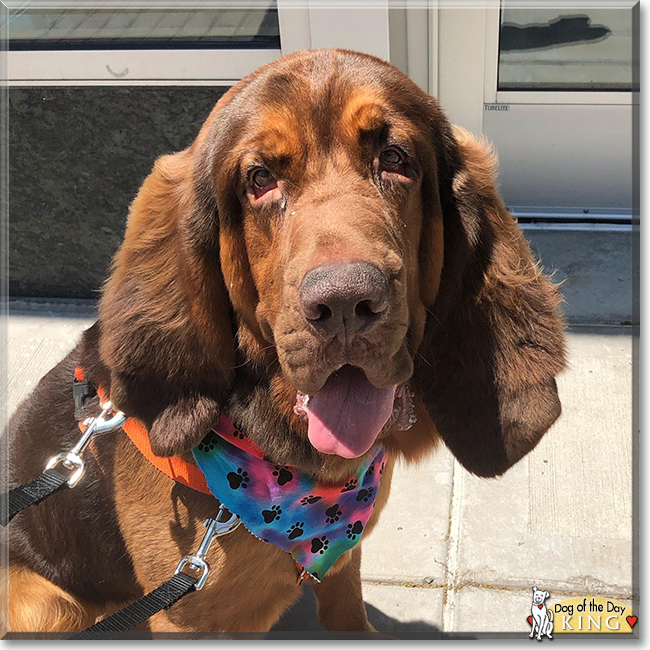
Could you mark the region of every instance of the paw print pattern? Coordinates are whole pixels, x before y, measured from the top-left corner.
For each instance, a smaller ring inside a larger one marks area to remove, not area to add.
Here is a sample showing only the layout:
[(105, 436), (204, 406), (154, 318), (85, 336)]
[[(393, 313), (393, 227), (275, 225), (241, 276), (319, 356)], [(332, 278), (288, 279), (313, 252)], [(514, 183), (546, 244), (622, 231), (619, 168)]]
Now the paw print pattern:
[(266, 509), (261, 512), (264, 519), (265, 523), (269, 524), (279, 519), (282, 513), (282, 509), (277, 505), (273, 505), (270, 510)]
[(381, 477), (383, 474), (383, 472), (385, 464), (383, 461), (382, 463), (379, 472)]
[(347, 492), (356, 489), (358, 482), (357, 478), (355, 477), (350, 479), (346, 482), (344, 487), (341, 489), (341, 493)]
[(374, 491), (374, 487), (370, 487), (359, 490), (356, 496), (356, 501), (361, 502), (368, 502), (372, 495)]
[(293, 479), (293, 474), (285, 467), (275, 466), (275, 471), (273, 471), (273, 476), (277, 477), (277, 481), (278, 485), (282, 486), (289, 482)]
[(321, 499), (323, 497), (319, 496), (310, 495), (302, 498), (300, 502), (302, 506), (303, 505), (311, 504), (315, 503)]
[(315, 538), (311, 540), (311, 552), (314, 554), (318, 553), (322, 556), (327, 549), (328, 549), (329, 541), (325, 535), (319, 538)]
[(326, 518), (326, 523), (332, 524), (339, 520), (340, 516), (341, 516), (342, 512), (339, 508), (339, 504), (338, 503), (325, 510)]
[(348, 524), (347, 529), (347, 535), (348, 539), (354, 540), (362, 533), (363, 529), (363, 525), (361, 521), (357, 520), (354, 524)]
[(217, 441), (217, 435), (212, 431), (199, 443), (198, 447), (199, 451), (207, 452), (213, 450)]
[(234, 428), (234, 430), (232, 434), (234, 438), (239, 438), (237, 439), (243, 440), (246, 436), (247, 435), (237, 428)]
[(367, 470), (365, 476), (368, 477), (372, 476), (374, 474), (374, 470), (375, 470), (374, 464), (371, 464)]
[(229, 472), (226, 477), (230, 485), (231, 489), (235, 490), (240, 488), (244, 489), (248, 487), (248, 484), (250, 480), (248, 473), (241, 468), (238, 468), (236, 473), (234, 472)]
[(304, 522), (297, 522), (291, 526), (287, 531), (288, 535), (288, 539), (291, 540), (295, 539), (301, 536), (304, 532), (303, 525), (304, 527)]

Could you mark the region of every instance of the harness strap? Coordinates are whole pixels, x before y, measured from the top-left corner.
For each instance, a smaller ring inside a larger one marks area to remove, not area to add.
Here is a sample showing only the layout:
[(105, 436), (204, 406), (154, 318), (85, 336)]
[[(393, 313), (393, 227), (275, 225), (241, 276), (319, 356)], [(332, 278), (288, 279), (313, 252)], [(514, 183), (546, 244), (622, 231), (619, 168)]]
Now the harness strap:
[(12, 489), (5, 495), (0, 495), (0, 509), (0, 525), (7, 526), (14, 516), (27, 507), (38, 504), (49, 496), (68, 486), (68, 477), (54, 469), (46, 469), (37, 477), (29, 482)]
[(197, 578), (181, 572), (176, 574), (160, 586), (139, 600), (127, 606), (70, 638), (70, 640), (115, 640), (122, 634), (148, 619), (155, 614), (172, 606), (187, 594), (195, 590)]
[(164, 457), (156, 456), (151, 447), (148, 433), (145, 427), (133, 418), (128, 418), (121, 427), (131, 441), (145, 458), (159, 470), (175, 481), (183, 484), (195, 490), (213, 496), (199, 467), (179, 457)]

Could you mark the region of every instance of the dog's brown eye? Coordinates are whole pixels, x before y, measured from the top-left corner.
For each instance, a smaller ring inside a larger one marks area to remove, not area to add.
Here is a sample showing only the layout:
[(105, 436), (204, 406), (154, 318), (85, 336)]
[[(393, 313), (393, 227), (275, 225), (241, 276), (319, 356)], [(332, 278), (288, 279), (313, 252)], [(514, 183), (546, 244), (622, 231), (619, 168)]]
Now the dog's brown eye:
[(252, 180), (255, 186), (260, 189), (269, 189), (276, 182), (273, 176), (268, 170), (264, 169), (259, 169), (254, 172), (252, 176)]
[(401, 154), (398, 150), (390, 148), (383, 151), (380, 155), (380, 160), (382, 164), (392, 167), (396, 167), (405, 163), (402, 153)]

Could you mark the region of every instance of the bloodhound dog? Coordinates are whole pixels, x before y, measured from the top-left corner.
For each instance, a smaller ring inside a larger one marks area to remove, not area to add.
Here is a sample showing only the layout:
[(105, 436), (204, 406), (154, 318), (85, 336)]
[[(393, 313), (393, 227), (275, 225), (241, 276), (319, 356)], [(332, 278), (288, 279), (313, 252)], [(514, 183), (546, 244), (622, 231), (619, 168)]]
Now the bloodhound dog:
[[(443, 441), (467, 470), (485, 478), (500, 475), (531, 450), (561, 413), (555, 378), (565, 365), (565, 345), (558, 290), (541, 272), (514, 218), (507, 212), (495, 186), (495, 157), (486, 143), (449, 124), (437, 102), (392, 65), (371, 56), (341, 49), (298, 52), (267, 65), (241, 80), (220, 99), (189, 149), (159, 158), (131, 206), (124, 240), (102, 293), (97, 320), (72, 352), (43, 378), (9, 423), (10, 485), (18, 485), (39, 474), (47, 457), (72, 447), (80, 435), (71, 394), (71, 378), (79, 366), (93, 384), (104, 387), (114, 406), (146, 428), (153, 454), (193, 462), (191, 453), (225, 411), (276, 466), (290, 466), (320, 481), (335, 482), (350, 474), (377, 444), (385, 450), (385, 468), (366, 534), (374, 527), (389, 496), (392, 469), (396, 460), (417, 461)], [(195, 550), (203, 534), (202, 521), (215, 514), (215, 498), (169, 478), (144, 457), (122, 431), (96, 438), (82, 483), (20, 513), (10, 525), (9, 631), (78, 631), (168, 580), (180, 557)], [(267, 632), (301, 593), (292, 556), (241, 527), (214, 542), (208, 556), (212, 569), (206, 587), (150, 619), (145, 628), (154, 632)], [(330, 631), (371, 631), (362, 599), (359, 544), (341, 556), (320, 583), (312, 578), (321, 622)], [(314, 404), (312, 411), (295, 408), (306, 395)], [(98, 412), (97, 397), (86, 408)]]

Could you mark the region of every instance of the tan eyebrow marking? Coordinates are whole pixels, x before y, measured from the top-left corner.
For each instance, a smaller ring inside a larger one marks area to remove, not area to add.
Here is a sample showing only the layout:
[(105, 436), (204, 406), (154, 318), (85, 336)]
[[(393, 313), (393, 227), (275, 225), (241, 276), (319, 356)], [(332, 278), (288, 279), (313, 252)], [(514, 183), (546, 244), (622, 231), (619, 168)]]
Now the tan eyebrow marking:
[(301, 131), (294, 115), (285, 110), (274, 108), (267, 110), (261, 117), (262, 124), (258, 136), (255, 141), (260, 147), (264, 155), (276, 159), (287, 157), (296, 158), (300, 156), (303, 146), (300, 136)]
[(360, 131), (372, 131), (380, 129), (385, 123), (386, 110), (383, 99), (378, 93), (376, 89), (370, 88), (360, 88), (352, 94), (343, 111), (340, 124), (343, 135), (350, 140), (356, 141)]

